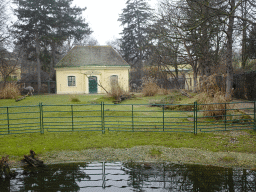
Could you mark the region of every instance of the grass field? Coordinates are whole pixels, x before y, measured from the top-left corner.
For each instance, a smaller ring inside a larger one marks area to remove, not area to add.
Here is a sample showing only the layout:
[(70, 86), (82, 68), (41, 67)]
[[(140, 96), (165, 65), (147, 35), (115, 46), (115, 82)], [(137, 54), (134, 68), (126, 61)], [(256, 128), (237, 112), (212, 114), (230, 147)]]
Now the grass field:
[[(197, 110), (197, 117), (195, 120), (194, 102), (196, 98), (188, 98), (174, 91), (172, 94), (167, 96), (163, 95), (159, 95), (154, 97), (144, 97), (138, 96), (124, 101), (120, 104), (116, 105), (112, 103), (113, 99), (102, 95), (78, 95), (74, 97), (80, 102), (72, 102), (71, 99), (75, 98), (68, 95), (49, 95), (29, 97), (19, 102), (12, 100), (0, 100), (0, 134), (36, 133), (74, 131), (100, 131), (104, 133), (105, 130), (112, 131), (128, 131), (181, 132), (188, 132), (192, 133), (199, 132), (207, 132), (228, 130), (253, 129), (255, 125), (252, 112), (248, 115), (241, 112), (235, 112), (236, 109), (227, 109), (227, 115), (225, 118), (217, 119), (210, 117), (203, 117), (204, 110)], [(40, 102), (44, 105), (39, 105)]]
[[(106, 132), (102, 135), (101, 128), (101, 124), (99, 124), (99, 132), (68, 132), (64, 133), (49, 132), (51, 125), (54, 129), (66, 127), (70, 131), (72, 125), (64, 125), (69, 123), (71, 112), (67, 111), (65, 107), (56, 106), (50, 109), (45, 106), (44, 115), (49, 118), (49, 121), (45, 120), (45, 127), (44, 134), (37, 133), (33, 133), (9, 135), (0, 135), (0, 156), (10, 155), (11, 159), (18, 160), (32, 148), (38, 154), (43, 155), (49, 152), (64, 151), (81, 151), (87, 149), (93, 149), (110, 147), (111, 148), (130, 148), (136, 146), (145, 146), (149, 145), (158, 146), (163, 146), (171, 148), (191, 148), (203, 150), (208, 150), (214, 152), (238, 152), (256, 154), (256, 132), (252, 130), (246, 130), (237, 132), (199, 133), (195, 135), (191, 133), (145, 132), (112, 132), (115, 122), (120, 122), (115, 115), (125, 116), (124, 121), (129, 118), (131, 122), (130, 113), (126, 111), (132, 106), (129, 104), (143, 104), (156, 103), (171, 96), (160, 95), (153, 97), (143, 97), (139, 96), (122, 102), (123, 105), (113, 105), (110, 109), (108, 104), (112, 104), (112, 99), (101, 95), (78, 95), (80, 102), (72, 102), (69, 95), (43, 95), (37, 96), (29, 97), (19, 102), (12, 100), (0, 100), (0, 106), (25, 106), (29, 105), (32, 107), (21, 109), (26, 113), (19, 114), (17, 110), (20, 108), (8, 109), (17, 117), (21, 118), (18, 120), (13, 120), (14, 125), (15, 123), (18, 128), (21, 121), (30, 129), (39, 132), (35, 128), (38, 124), (38, 106), (40, 101), (45, 105), (68, 105), (70, 109), (70, 104), (96, 104), (105, 103), (106, 116), (112, 117), (113, 120), (106, 121)], [(154, 122), (157, 120), (162, 121), (161, 107), (149, 107), (149, 105), (138, 105), (133, 107), (138, 116), (150, 116), (153, 114), (155, 118), (150, 118), (143, 122), (138, 117), (137, 121), (145, 126), (150, 124), (145, 121), (150, 121)], [(94, 117), (100, 110), (100, 105), (92, 106), (88, 105), (87, 112), (79, 108), (79, 106), (75, 106), (77, 121), (82, 121), (86, 115), (90, 121), (94, 121), (102, 116)], [(183, 111), (174, 113), (166, 111), (165, 116), (171, 123), (171, 117), (178, 116), (183, 118), (183, 122), (190, 123), (193, 127), (193, 122), (191, 122), (184, 117), (191, 117), (192, 112), (187, 112)], [(187, 103), (193, 103), (196, 98), (190, 99), (174, 92), (171, 98), (180, 105)], [(53, 126), (58, 121), (69, 121), (60, 125), (60, 127)], [(88, 124), (88, 120), (83, 122), (77, 122), (81, 127), (81, 124)], [(121, 126), (125, 123), (121, 121)], [(47, 132), (47, 126), (49, 129)], [(78, 118), (80, 116), (83, 118)]]

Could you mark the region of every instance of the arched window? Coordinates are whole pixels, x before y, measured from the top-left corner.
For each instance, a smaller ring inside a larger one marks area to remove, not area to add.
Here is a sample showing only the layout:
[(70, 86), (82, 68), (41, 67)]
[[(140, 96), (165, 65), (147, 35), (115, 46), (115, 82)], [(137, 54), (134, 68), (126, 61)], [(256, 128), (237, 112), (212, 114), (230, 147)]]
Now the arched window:
[(110, 85), (113, 86), (118, 84), (118, 76), (117, 75), (113, 75), (111, 76), (110, 77)]
[(76, 77), (74, 76), (68, 76), (68, 86), (76, 86)]

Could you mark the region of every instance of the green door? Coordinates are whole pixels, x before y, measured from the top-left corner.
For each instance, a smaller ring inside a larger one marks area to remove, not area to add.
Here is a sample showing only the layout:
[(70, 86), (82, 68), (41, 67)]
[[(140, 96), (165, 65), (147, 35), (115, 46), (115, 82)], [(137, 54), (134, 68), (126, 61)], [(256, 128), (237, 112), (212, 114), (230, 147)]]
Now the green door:
[(89, 77), (89, 92), (90, 94), (95, 93), (97, 93), (97, 77), (96, 76), (93, 76)]

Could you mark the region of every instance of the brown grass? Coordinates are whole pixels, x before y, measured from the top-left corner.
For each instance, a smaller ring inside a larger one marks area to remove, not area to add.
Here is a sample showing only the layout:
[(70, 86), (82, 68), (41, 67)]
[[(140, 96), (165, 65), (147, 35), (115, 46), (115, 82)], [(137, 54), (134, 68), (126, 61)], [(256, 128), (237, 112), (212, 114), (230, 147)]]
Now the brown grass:
[(7, 83), (5, 87), (0, 90), (0, 99), (14, 99), (18, 98), (21, 94), (19, 89), (17, 85), (18, 84), (12, 83)]
[(220, 91), (222, 91), (217, 84), (216, 80), (216, 76), (218, 76), (218, 74), (214, 74), (212, 75), (207, 77), (205, 76), (203, 77), (203, 81), (201, 83), (200, 88), (200, 92), (204, 92), (213, 97), (214, 97), (214, 94)]
[(108, 93), (109, 96), (114, 98), (116, 100), (121, 100), (119, 99), (123, 96), (127, 96), (129, 94), (125, 91), (124, 91), (122, 87), (117, 83), (116, 83), (112, 85), (111, 88), (111, 89)]
[[(201, 92), (198, 96), (199, 100), (197, 101), (201, 104), (207, 104), (205, 105), (201, 105), (200, 108), (200, 109), (205, 110), (203, 113), (204, 116), (210, 116), (216, 119), (221, 119), (225, 114), (225, 103), (229, 102), (228, 101), (225, 97), (225, 92), (219, 88), (218, 84), (217, 86), (216, 78), (217, 74), (214, 74), (208, 77), (204, 77), (204, 79), (201, 84), (200, 90)], [(226, 109), (230, 108), (230, 107), (227, 103), (226, 105)]]
[(143, 95), (146, 96), (153, 96), (157, 94), (160, 89), (156, 82), (154, 78), (150, 78), (150, 77), (148, 78), (143, 78), (142, 91)]
[[(225, 97), (224, 93), (223, 93), (220, 91), (218, 91), (218, 92), (214, 94), (214, 96), (208, 94), (204, 92), (200, 94), (199, 95), (199, 103), (201, 104), (205, 104), (207, 105), (202, 105), (199, 107), (203, 110), (205, 110), (203, 113), (204, 116), (210, 116), (216, 119), (221, 119), (225, 114), (225, 103), (227, 103), (228, 102)], [(230, 108), (229, 104), (226, 104), (226, 109), (228, 109)]]
[(160, 88), (158, 93), (164, 95), (168, 95), (170, 92), (168, 89)]

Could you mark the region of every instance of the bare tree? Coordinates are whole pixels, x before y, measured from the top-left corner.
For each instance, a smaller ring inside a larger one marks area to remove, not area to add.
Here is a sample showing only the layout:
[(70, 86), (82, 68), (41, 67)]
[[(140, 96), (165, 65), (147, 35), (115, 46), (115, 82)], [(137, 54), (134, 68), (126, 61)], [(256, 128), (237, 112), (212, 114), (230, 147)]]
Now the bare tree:
[(7, 0), (0, 0), (0, 44), (3, 44), (9, 37), (9, 35), (7, 27), (8, 27), (7, 24), (8, 19), (9, 21), (8, 11), (9, 1)]
[(97, 39), (91, 35), (89, 36), (88, 35), (84, 36), (81, 40), (77, 41), (79, 40), (74, 41), (75, 46), (76, 45), (87, 46), (94, 46), (99, 45), (99, 43)]
[(113, 47), (117, 52), (121, 53), (121, 43), (120, 39), (118, 39), (114, 37), (112, 39), (107, 41), (106, 44)]
[(17, 73), (20, 68), (20, 54), (18, 53), (11, 53), (9, 52), (5, 49), (0, 52), (0, 71), (2, 78), (2, 79), (4, 83), (4, 88), (7, 82), (10, 77), (11, 74), (13, 74)]

